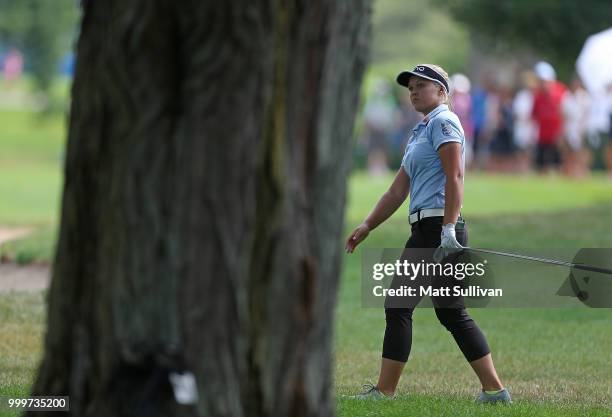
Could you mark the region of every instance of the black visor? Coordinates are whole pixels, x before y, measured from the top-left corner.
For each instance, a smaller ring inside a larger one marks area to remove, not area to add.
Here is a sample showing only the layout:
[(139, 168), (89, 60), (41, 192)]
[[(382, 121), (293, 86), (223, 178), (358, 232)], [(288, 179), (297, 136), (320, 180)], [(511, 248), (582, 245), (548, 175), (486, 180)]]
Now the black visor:
[(414, 75), (424, 78), (437, 83), (441, 85), (444, 89), (447, 94), (449, 93), (449, 87), (447, 82), (443, 76), (439, 73), (433, 69), (428, 66), (424, 65), (418, 65), (411, 71), (404, 71), (400, 73), (397, 77), (397, 82), (403, 86), (408, 87), (408, 83), (410, 78)]

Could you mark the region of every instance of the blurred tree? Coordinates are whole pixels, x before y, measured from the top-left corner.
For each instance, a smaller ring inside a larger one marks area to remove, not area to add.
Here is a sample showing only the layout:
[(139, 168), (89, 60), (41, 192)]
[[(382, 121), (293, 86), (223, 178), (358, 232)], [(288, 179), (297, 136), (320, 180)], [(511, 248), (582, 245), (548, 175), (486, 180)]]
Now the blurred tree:
[(447, 6), (456, 19), (466, 24), (471, 30), (480, 32), (494, 40), (503, 40), (512, 44), (526, 45), (540, 53), (556, 66), (563, 78), (569, 78), (574, 70), (575, 61), (587, 37), (612, 25), (612, 6), (609, 0), (550, 0), (526, 1), (502, 0), (498, 1), (484, 0), (438, 0), (438, 4)]
[(23, 40), (30, 24), (29, 6), (27, 1), (4, 0), (0, 0), (0, 41), (3, 43), (11, 43), (23, 47)]
[[(333, 315), (339, 277), (347, 174), (351, 163), (351, 135), (366, 58), (369, 28), (369, 0), (238, 1), (92, 0), (85, 2), (73, 88), (60, 232), (51, 285), (44, 357), (32, 393), (36, 395), (70, 395), (70, 416), (333, 416), (332, 357)], [(169, 374), (190, 370), (196, 377), (199, 400), (192, 406), (178, 405), (170, 387)], [(39, 417), (46, 412), (29, 413)]]
[(466, 59), (468, 51), (468, 34), (464, 27), (451, 18), (448, 11), (440, 7), (436, 7), (426, 0), (412, 0), (408, 2), (393, 0), (374, 0), (372, 52), (372, 64), (370, 68), (378, 76), (382, 76), (394, 80), (398, 72), (405, 68), (411, 67), (418, 63), (427, 62), (436, 63), (443, 66), (450, 73), (466, 70)]
[(16, 46), (24, 51), (27, 58), (27, 66), (35, 79), (35, 88), (48, 92), (53, 78), (57, 76), (60, 55), (69, 51), (75, 34), (79, 10), (75, 0), (0, 0), (0, 44)]

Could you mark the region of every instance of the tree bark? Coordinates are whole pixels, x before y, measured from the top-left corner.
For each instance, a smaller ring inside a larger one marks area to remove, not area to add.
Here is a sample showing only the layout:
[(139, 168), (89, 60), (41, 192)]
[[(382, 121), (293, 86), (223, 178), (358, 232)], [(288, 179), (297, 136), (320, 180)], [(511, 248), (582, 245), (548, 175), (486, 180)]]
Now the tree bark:
[[(333, 416), (335, 408), (332, 379), (333, 315), (338, 284), (346, 181), (351, 159), (352, 130), (367, 53), (370, 7), (368, 0), (251, 1), (85, 0), (77, 49), (59, 238), (50, 293), (45, 351), (32, 395), (70, 395), (70, 416)], [(167, 375), (177, 371), (191, 371), (196, 377), (198, 400), (194, 405), (177, 405)]]

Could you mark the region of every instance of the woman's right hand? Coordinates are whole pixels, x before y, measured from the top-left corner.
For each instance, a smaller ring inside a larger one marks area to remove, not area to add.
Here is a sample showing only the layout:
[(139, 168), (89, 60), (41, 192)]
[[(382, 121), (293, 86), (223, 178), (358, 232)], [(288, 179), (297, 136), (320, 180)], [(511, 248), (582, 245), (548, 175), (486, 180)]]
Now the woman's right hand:
[(370, 231), (369, 227), (366, 223), (362, 223), (351, 233), (347, 239), (345, 248), (347, 253), (352, 253), (358, 244), (362, 242), (368, 235)]

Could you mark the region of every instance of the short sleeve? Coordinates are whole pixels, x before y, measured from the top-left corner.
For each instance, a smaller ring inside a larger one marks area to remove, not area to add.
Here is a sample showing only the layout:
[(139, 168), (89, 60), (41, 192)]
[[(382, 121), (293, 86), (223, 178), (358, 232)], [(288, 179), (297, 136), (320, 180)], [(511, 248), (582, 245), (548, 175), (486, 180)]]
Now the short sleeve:
[(404, 150), (404, 154), (402, 158), (401, 166), (404, 167), (405, 172), (408, 174), (408, 164), (409, 150), (409, 146), (412, 140), (413, 135), (411, 135), (406, 144)]
[(444, 118), (436, 118), (431, 121), (431, 136), (434, 149), (437, 151), (443, 143), (454, 142), (463, 143), (464, 139), (463, 134), (460, 127), (452, 120)]

